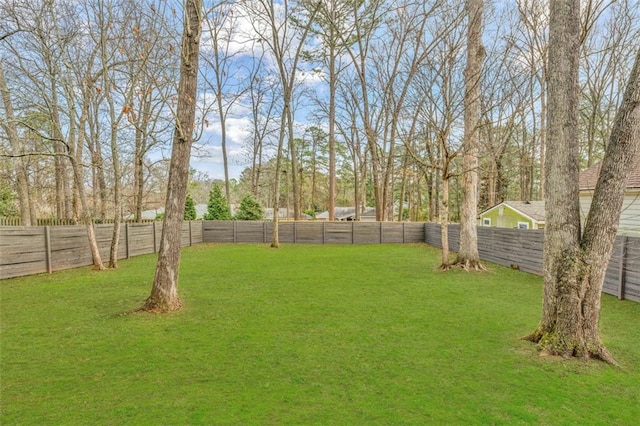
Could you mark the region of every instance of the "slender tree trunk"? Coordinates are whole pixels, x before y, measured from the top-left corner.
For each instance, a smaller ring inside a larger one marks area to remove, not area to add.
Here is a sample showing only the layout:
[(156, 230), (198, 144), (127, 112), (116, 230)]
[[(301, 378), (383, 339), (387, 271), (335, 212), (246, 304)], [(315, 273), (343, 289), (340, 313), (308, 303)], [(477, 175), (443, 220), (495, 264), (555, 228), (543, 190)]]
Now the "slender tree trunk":
[[(216, 81), (217, 91), (216, 95), (218, 111), (221, 129), (221, 146), (223, 158), (223, 162), (225, 181), (225, 192), (226, 198), (229, 203), (231, 199), (230, 192), (230, 187), (229, 172), (226, 137), (226, 117), (222, 102), (222, 76), (220, 72), (216, 72)], [(216, 70), (220, 70), (221, 68), (218, 52), (216, 50), (215, 61)]]
[[(274, 248), (279, 248), (279, 228), (278, 224), (279, 220), (279, 213), (278, 215), (280, 196), (280, 180), (282, 156), (285, 134), (285, 127), (281, 124), (279, 134), (277, 151), (276, 156), (276, 166), (274, 180), (273, 207), (273, 225), (271, 247)], [(286, 120), (286, 111), (283, 110), (281, 120)]]
[(466, 6), (468, 15), (467, 54), (467, 62), (465, 73), (464, 145), (463, 162), (463, 204), (461, 213), (460, 246), (455, 263), (466, 270), (472, 269), (479, 270), (485, 269), (481, 264), (478, 250), (477, 231), (478, 184), (479, 148), (479, 137), (481, 82), (482, 66), (486, 53), (482, 43), (482, 28), (483, 0), (467, 0)]
[(450, 269), (449, 250), (448, 233), (449, 211), (449, 184), (448, 171), (445, 170), (448, 168), (445, 164), (442, 174), (442, 188), (440, 202), (440, 213), (441, 235), (441, 242), (442, 248), (441, 252), (442, 258), (442, 262), (439, 269), (446, 270)]
[[(335, 68), (336, 54), (333, 42), (335, 38), (333, 24), (330, 28), (329, 65), (329, 154), (329, 198), (328, 203), (329, 221), (335, 221), (336, 193), (336, 168), (335, 133), (336, 101), (335, 103), (337, 78)], [(333, 7), (331, 12), (334, 13)]]
[(545, 272), (542, 319), (537, 329), (526, 338), (538, 343), (540, 348), (548, 353), (570, 357), (598, 358), (611, 363), (615, 362), (600, 340), (598, 330), (601, 294), (606, 268), (610, 258), (616, 233), (627, 180), (637, 162), (640, 151), (640, 51), (637, 56), (623, 100), (616, 116), (614, 128), (610, 136), (582, 238), (579, 231), (580, 223), (578, 200), (577, 93), (579, 26), (579, 0), (552, 1), (550, 32), (548, 138), (546, 205), (547, 213), (545, 232)]
[(153, 286), (151, 293), (143, 307), (144, 310), (155, 312), (168, 312), (180, 309), (182, 304), (177, 291), (181, 246), (182, 229), (189, 171), (189, 163), (193, 138), (197, 92), (199, 49), (202, 19), (202, 0), (187, 0), (184, 15), (184, 25), (181, 48), (181, 66), (177, 108), (167, 192), (164, 221)]
[[(13, 159), (15, 173), (16, 175), (16, 186), (20, 210), (21, 222), (23, 226), (30, 226), (36, 223), (32, 223), (30, 196), (29, 198), (28, 175), (27, 166), (24, 157), (18, 157)], [(0, 90), (5, 111), (5, 120), (3, 120), (2, 125), (5, 129), (11, 146), (13, 155), (18, 155), (22, 154), (22, 149), (15, 122), (13, 106), (4, 75), (4, 70), (0, 61)]]

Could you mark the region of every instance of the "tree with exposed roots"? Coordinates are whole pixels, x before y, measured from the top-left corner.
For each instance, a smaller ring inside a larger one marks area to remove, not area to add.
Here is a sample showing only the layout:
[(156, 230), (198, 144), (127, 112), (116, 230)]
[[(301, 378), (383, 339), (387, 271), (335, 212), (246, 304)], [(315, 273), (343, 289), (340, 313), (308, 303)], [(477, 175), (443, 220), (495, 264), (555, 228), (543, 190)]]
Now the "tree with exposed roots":
[(580, 0), (556, 0), (551, 3), (548, 84), (548, 149), (545, 164), (547, 178), (545, 195), (546, 213), (544, 252), (544, 283), (542, 319), (536, 330), (525, 338), (537, 343), (541, 351), (553, 355), (600, 359), (615, 365), (615, 361), (601, 341), (598, 329), (602, 288), (607, 265), (610, 259), (617, 230), (627, 180), (640, 154), (640, 50), (637, 54), (622, 102), (617, 113), (601, 167), (591, 206), (582, 233), (580, 227), (578, 147), (578, 69), (580, 34)]
[(168, 312), (180, 309), (182, 305), (177, 290), (181, 245), (182, 227), (189, 173), (189, 163), (194, 130), (198, 72), (199, 48), (202, 20), (202, 0), (187, 0), (184, 15), (184, 24), (181, 48), (181, 65), (175, 128), (173, 138), (173, 145), (169, 173), (164, 219), (156, 269), (152, 290), (142, 309), (151, 312)]

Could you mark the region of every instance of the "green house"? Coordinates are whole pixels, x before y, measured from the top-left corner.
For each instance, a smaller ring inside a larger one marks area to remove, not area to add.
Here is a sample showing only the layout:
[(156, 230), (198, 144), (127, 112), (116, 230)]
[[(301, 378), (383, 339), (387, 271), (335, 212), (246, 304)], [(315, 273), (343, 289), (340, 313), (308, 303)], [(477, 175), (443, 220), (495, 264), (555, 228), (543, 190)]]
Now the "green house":
[(545, 213), (544, 201), (504, 201), (480, 213), (479, 218), (478, 226), (523, 229), (544, 229)]

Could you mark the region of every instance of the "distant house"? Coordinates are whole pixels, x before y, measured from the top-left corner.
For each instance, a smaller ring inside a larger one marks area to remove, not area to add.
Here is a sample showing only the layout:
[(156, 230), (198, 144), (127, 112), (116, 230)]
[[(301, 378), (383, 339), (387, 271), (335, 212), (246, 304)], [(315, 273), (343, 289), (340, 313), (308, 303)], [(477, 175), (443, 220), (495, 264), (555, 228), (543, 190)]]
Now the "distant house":
[[(640, 153), (636, 160), (635, 166), (627, 182), (619, 224), (618, 233), (625, 235), (640, 236)], [(586, 169), (580, 173), (579, 185), (580, 191), (580, 207), (583, 224), (591, 206), (593, 195), (600, 171), (601, 163), (599, 162)]]
[(504, 201), (480, 213), (478, 226), (507, 228), (528, 229), (543, 229), (545, 221), (545, 206), (544, 201)]
[[(285, 208), (278, 208), (278, 220), (294, 220), (295, 218), (293, 207), (289, 209)], [(273, 208), (264, 208), (264, 220), (269, 221), (273, 221)], [(311, 219), (311, 216), (307, 215), (303, 213), (301, 219), (306, 220)]]
[[(335, 216), (335, 220), (346, 221), (351, 221), (356, 220), (356, 211), (355, 207), (336, 207), (334, 211)], [(376, 221), (376, 215), (375, 208), (366, 208), (365, 211), (360, 214), (360, 221)], [(329, 213), (327, 210), (316, 215), (316, 220), (329, 220)]]
[[(146, 220), (152, 220), (156, 219), (159, 215), (163, 215), (165, 210), (164, 206), (156, 209), (146, 210), (142, 211), (141, 219)], [(202, 219), (204, 215), (208, 213), (208, 204), (195, 204), (196, 214), (196, 220)], [(134, 214), (124, 215), (124, 220), (134, 220)]]

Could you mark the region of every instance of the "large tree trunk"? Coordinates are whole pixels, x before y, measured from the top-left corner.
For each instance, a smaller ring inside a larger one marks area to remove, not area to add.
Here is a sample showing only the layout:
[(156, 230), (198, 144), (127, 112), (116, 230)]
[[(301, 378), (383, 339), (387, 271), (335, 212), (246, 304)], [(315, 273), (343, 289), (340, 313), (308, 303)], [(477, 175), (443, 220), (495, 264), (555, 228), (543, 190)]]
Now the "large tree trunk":
[(142, 309), (159, 313), (181, 309), (182, 303), (178, 296), (177, 288), (180, 257), (182, 228), (189, 171), (189, 164), (194, 128), (198, 72), (199, 48), (202, 18), (202, 0), (188, 0), (186, 4), (181, 50), (181, 67), (176, 118), (166, 200), (164, 221), (153, 286), (151, 293)]
[(547, 212), (545, 234), (545, 275), (542, 320), (538, 327), (527, 339), (538, 343), (540, 348), (548, 353), (566, 356), (592, 357), (611, 362), (615, 362), (600, 340), (598, 330), (601, 294), (606, 268), (610, 258), (619, 220), (626, 183), (640, 150), (640, 51), (637, 57), (606, 151), (584, 233), (581, 239), (578, 199), (577, 104), (577, 83), (579, 28), (579, 0), (552, 1), (549, 68), (548, 152), (546, 158), (547, 175), (546, 198)]
[(481, 85), (481, 76), (482, 64), (486, 53), (482, 43), (482, 26), (483, 0), (468, 0), (466, 5), (468, 16), (467, 51), (467, 62), (465, 73), (464, 145), (463, 162), (463, 202), (461, 216), (460, 239), (460, 246), (455, 263), (466, 270), (472, 269), (479, 270), (484, 269), (481, 263), (478, 250), (477, 227), (478, 185), (478, 157)]

